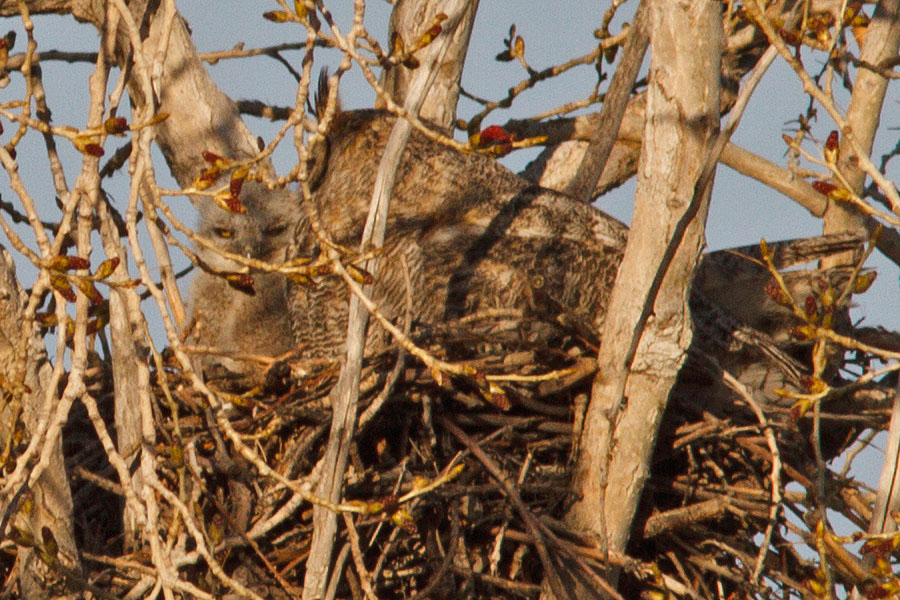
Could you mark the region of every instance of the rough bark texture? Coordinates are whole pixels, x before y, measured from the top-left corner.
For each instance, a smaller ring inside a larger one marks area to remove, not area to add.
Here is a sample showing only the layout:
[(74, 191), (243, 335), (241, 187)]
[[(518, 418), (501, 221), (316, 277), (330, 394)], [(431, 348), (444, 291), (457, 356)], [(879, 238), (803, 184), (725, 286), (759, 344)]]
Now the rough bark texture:
[[(573, 521), (602, 540), (610, 551), (623, 551), (628, 540), (631, 523), (648, 471), (656, 431), (671, 389), (692, 337), (686, 304), (692, 276), (702, 246), (709, 189), (695, 197), (694, 186), (718, 123), (719, 72), (722, 38), (718, 3), (707, 0), (654, 2), (650, 9), (650, 30), (652, 54), (645, 137), (639, 171), (633, 224), (604, 327), (596, 378), (582, 436), (582, 451), (576, 471), (575, 488), (581, 499), (570, 514)], [(661, 267), (669, 243), (679, 245), (670, 265)], [(690, 220), (681, 240), (672, 240), (684, 218)], [(658, 269), (666, 271), (657, 294), (653, 296)], [(644, 325), (645, 303), (651, 304), (653, 316)], [(704, 32), (688, 40), (682, 31)], [(640, 336), (640, 344), (633, 353), (634, 336)]]
[[(51, 369), (42, 340), (35, 331), (22, 332), (22, 311), (26, 297), (16, 278), (12, 257), (5, 249), (0, 248), (0, 376), (7, 382), (23, 382), (30, 392), (3, 402), (3, 408), (0, 412), (0, 441), (4, 446), (15, 433), (11, 428), (16, 422), (15, 415), (20, 409), (26, 432), (33, 433), (41, 420), (52, 418), (45, 412), (53, 407), (45, 402)], [(50, 462), (31, 491), (34, 497), (32, 514), (11, 515), (11, 525), (29, 533), (37, 540), (41, 540), (42, 527), (49, 528), (60, 547), (59, 560), (66, 568), (77, 569), (78, 556), (73, 534), (73, 504), (63, 460), (61, 438), (53, 442)], [(22, 597), (32, 599), (76, 597), (76, 593), (54, 590), (54, 584), (61, 582), (63, 577), (40, 560), (34, 550), (19, 547), (18, 578)], [(28, 335), (24, 379), (22, 380), (20, 354), (23, 333)]]

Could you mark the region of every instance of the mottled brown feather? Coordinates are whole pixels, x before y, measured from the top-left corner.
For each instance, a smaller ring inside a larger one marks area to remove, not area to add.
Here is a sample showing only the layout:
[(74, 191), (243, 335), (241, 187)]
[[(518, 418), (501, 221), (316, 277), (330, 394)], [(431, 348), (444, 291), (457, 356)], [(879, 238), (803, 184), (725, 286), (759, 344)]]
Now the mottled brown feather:
[[(397, 319), (405, 314), (406, 295), (403, 256), (412, 286), (413, 316), (419, 326), (438, 323), (488, 309), (529, 307), (537, 295), (599, 324), (628, 232), (624, 225), (600, 211), (559, 193), (535, 187), (487, 156), (462, 153), (432, 141), (419, 132), (413, 132), (403, 156), (392, 196), (387, 234), (373, 295), (388, 318)], [(383, 147), (395, 119), (381, 111), (356, 111), (340, 114), (329, 137), (326, 169), (314, 192), (314, 202), (325, 230), (338, 243), (355, 246), (361, 236)], [(337, 282), (323, 281), (313, 289), (295, 285), (290, 291), (295, 340), (305, 355), (328, 356), (340, 352), (346, 329), (347, 291)], [(312, 251), (317, 242), (307, 222), (302, 222), (291, 255), (298, 256)], [(381, 349), (390, 341), (376, 330), (369, 340), (369, 351)]]

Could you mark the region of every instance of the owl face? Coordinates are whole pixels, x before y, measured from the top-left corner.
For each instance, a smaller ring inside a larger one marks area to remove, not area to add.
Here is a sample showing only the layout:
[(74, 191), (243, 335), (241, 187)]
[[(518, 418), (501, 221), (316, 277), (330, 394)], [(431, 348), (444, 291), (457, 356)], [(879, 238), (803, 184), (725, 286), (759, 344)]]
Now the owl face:
[[(201, 210), (198, 234), (225, 251), (249, 258), (275, 263), (284, 261), (285, 248), (292, 233), (296, 215), (302, 210), (294, 194), (287, 191), (270, 191), (254, 182), (246, 184), (241, 195), (241, 200), (247, 210), (244, 214), (230, 213), (212, 202), (206, 202)], [(200, 247), (198, 251), (202, 259), (214, 268), (221, 270), (236, 270), (242, 267), (212, 250)]]

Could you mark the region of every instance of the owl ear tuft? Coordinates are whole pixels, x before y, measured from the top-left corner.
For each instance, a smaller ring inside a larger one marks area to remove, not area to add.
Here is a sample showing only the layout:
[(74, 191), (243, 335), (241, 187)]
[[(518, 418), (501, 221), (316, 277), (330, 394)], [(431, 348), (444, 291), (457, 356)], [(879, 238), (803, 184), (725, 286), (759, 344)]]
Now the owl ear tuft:
[(319, 74), (316, 90), (313, 96), (313, 104), (310, 110), (315, 116), (319, 120), (323, 119), (330, 100), (331, 88), (333, 84), (335, 88), (334, 105), (334, 114), (342, 113), (343, 109), (339, 94), (337, 90), (338, 77), (336, 75), (333, 82), (327, 67), (321, 70)]
[[(335, 93), (333, 100), (330, 99), (332, 85), (337, 86), (337, 78), (332, 81), (327, 68), (323, 68), (319, 75), (316, 92), (315, 91), (313, 106), (309, 108), (320, 122), (324, 117), (330, 101), (334, 103), (335, 120), (339, 119), (342, 109), (339, 95)], [(309, 181), (310, 189), (314, 191), (321, 182), (327, 165), (329, 152), (329, 142), (327, 137), (311, 147), (309, 163)], [(332, 127), (336, 124), (332, 120)]]

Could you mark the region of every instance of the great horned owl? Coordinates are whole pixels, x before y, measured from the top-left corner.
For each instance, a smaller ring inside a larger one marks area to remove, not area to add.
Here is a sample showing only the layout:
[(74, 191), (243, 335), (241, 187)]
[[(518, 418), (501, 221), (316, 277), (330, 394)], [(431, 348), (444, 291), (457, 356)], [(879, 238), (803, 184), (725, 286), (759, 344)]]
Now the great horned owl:
[[(403, 154), (393, 191), (386, 238), (372, 297), (391, 320), (404, 317), (407, 294), (413, 303), (412, 318), (421, 327), (489, 309), (551, 307), (579, 315), (595, 326), (602, 317), (627, 234), (626, 227), (608, 215), (557, 192), (535, 187), (487, 156), (457, 152), (414, 131)], [(320, 160), (326, 163), (320, 179), (314, 183), (313, 199), (323, 227), (334, 240), (349, 246), (357, 244), (364, 224), (381, 154), (395, 119), (384, 111), (363, 110), (338, 114)], [(341, 350), (346, 328), (348, 294), (342, 283), (329, 278), (313, 288), (293, 286), (288, 294), (295, 340), (302, 356), (336, 356)], [(317, 243), (307, 220), (301, 220), (291, 256), (308, 255)], [(390, 339), (377, 326), (370, 329), (367, 352), (383, 349)]]
[[(191, 283), (189, 303), (193, 335), (189, 341), (197, 345), (210, 346), (223, 352), (255, 354), (273, 357), (284, 353), (291, 348), (290, 325), (287, 312), (284, 276), (276, 273), (252, 272), (254, 294), (232, 288), (224, 278), (199, 270)], [(246, 209), (245, 213), (229, 213), (211, 201), (200, 204), (197, 235), (212, 241), (221, 249), (231, 253), (272, 263), (284, 262), (287, 243), (293, 231), (300, 207), (296, 195), (286, 190), (268, 190), (259, 183), (249, 182), (242, 187), (241, 200)], [(217, 271), (242, 271), (244, 267), (201, 245), (196, 249), (200, 259)], [(216, 358), (204, 362), (219, 362), (234, 371), (245, 372), (247, 365), (238, 361)]]

